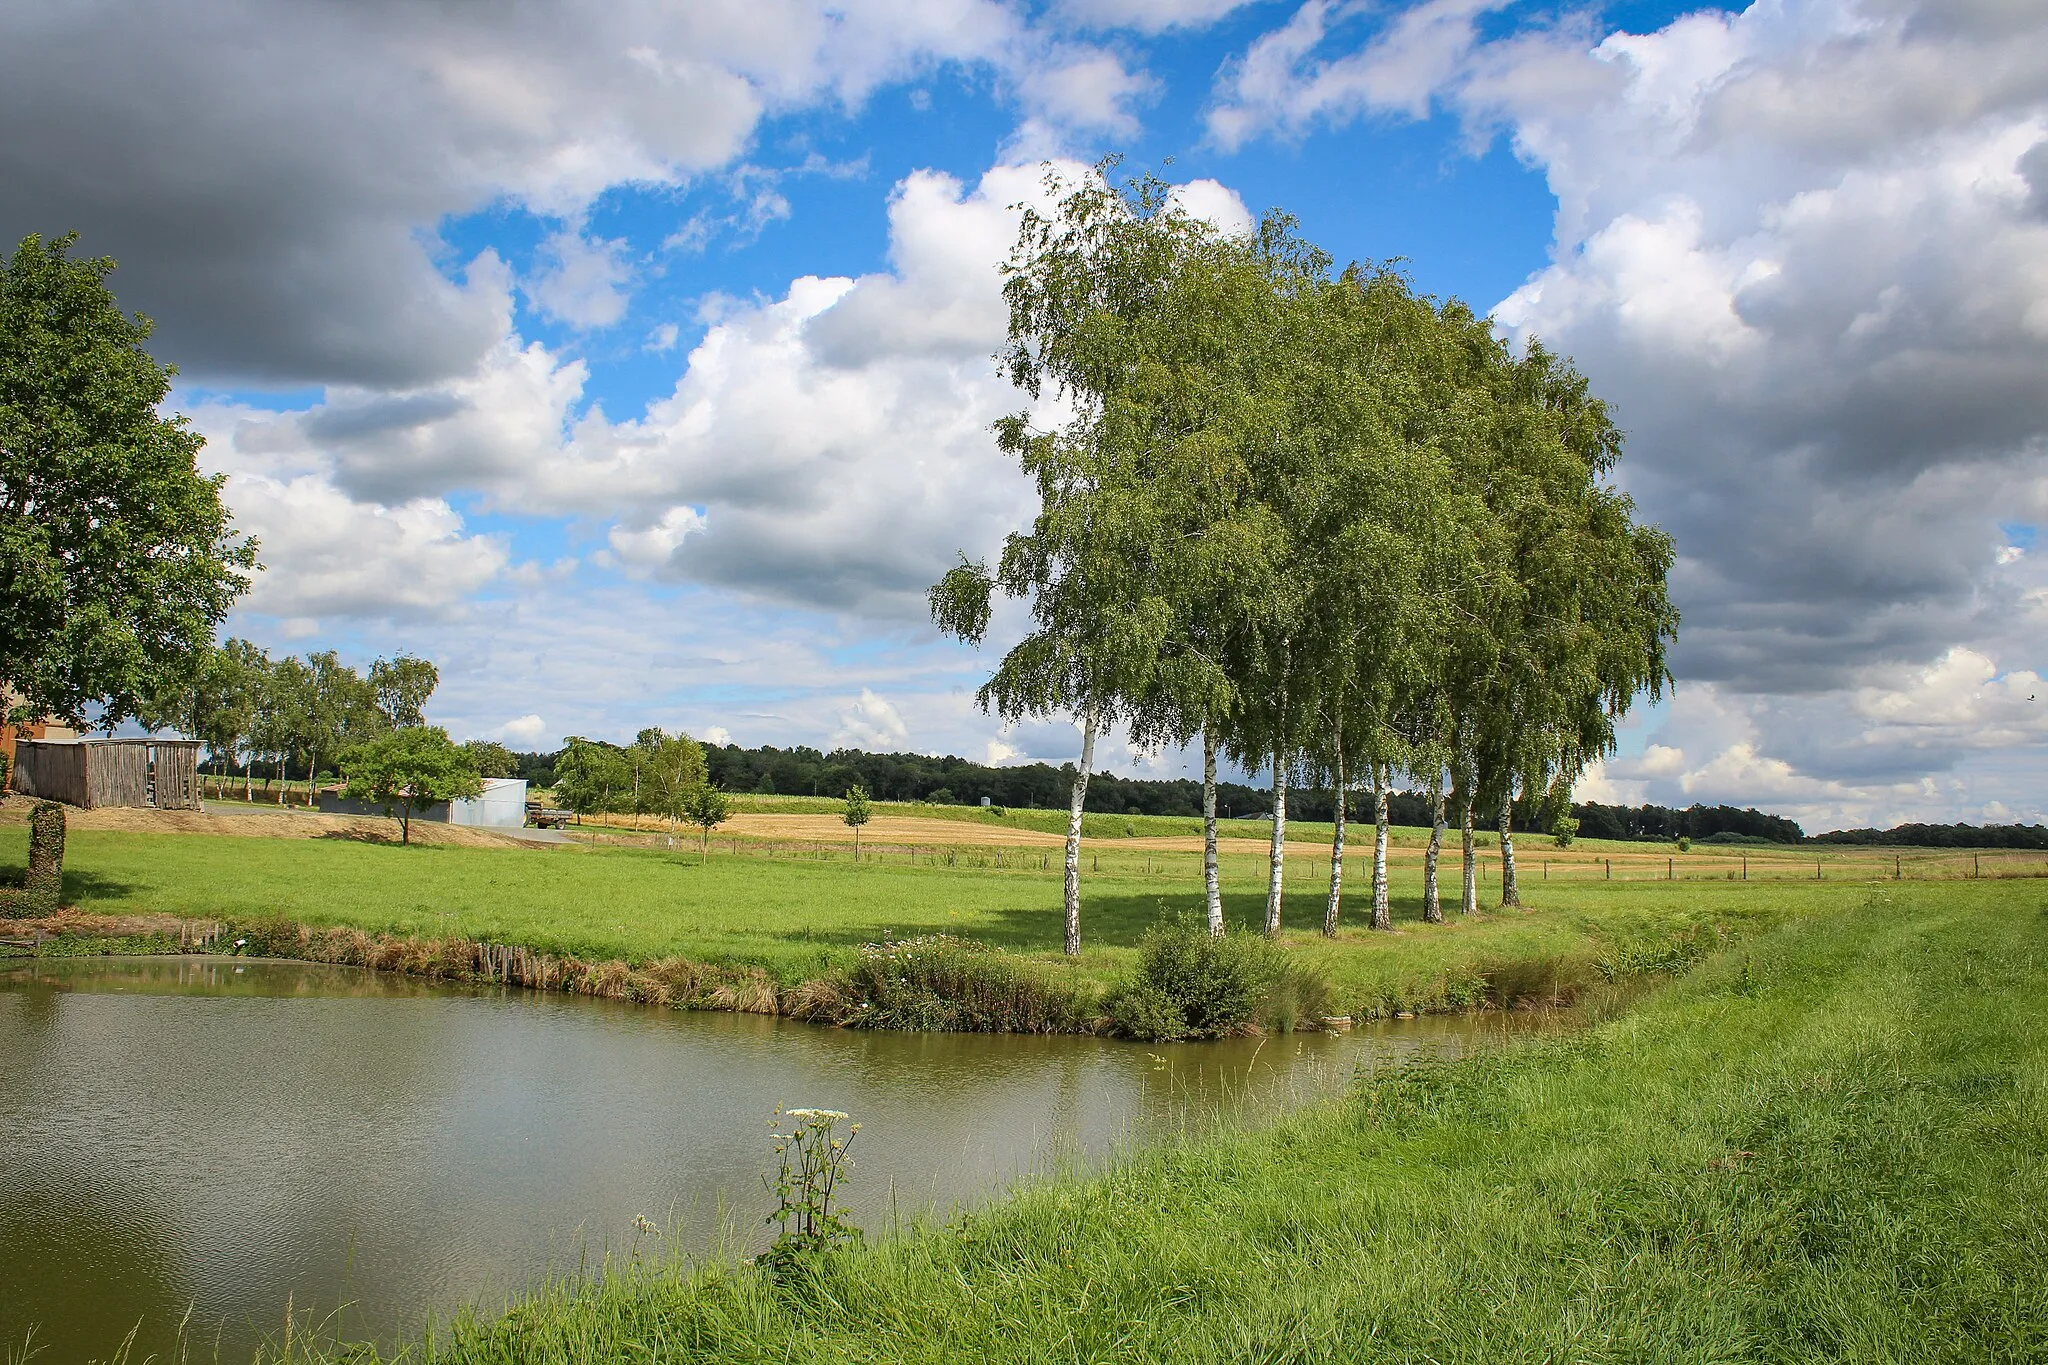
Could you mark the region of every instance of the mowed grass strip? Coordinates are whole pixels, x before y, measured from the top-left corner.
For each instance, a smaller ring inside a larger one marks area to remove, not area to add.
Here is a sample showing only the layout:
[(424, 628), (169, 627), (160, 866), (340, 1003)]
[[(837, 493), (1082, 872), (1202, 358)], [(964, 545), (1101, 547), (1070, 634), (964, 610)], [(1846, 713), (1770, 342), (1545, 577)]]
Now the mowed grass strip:
[(831, 1261), (814, 1285), (779, 1289), (743, 1267), (617, 1272), (608, 1283), (548, 1289), (501, 1319), (460, 1321), (406, 1358), (439, 1362), (1411, 1361), (1426, 1362), (2022, 1361), (2048, 1358), (2048, 1062), (2038, 1012), (2048, 981), (2048, 914), (2036, 884), (1864, 889), (1859, 904), (1783, 926), (1711, 961), (1626, 1016), (1571, 1037), (1475, 1061), (1375, 1078), (1349, 1100), (1253, 1133), (1201, 1139), (1133, 1158), (1098, 1178), (1045, 1182), (990, 1210)]
[[(701, 865), (694, 849), (399, 847), (340, 838), (295, 840), (80, 830), (70, 835), (66, 894), (83, 911), (110, 914), (153, 913), (243, 921), (273, 917), (380, 932), (520, 944), (545, 952), (639, 963), (670, 955), (764, 967), (787, 986), (849, 962), (863, 943), (941, 930), (1060, 962), (1060, 873), (1029, 858), (997, 866), (986, 856), (945, 863), (798, 853), (714, 851)], [(1328, 864), (1304, 858), (1291, 864), (1285, 940), (1328, 972), (1344, 1010), (1365, 1015), (1472, 1002), (1479, 977), (1516, 981), (1508, 997), (1571, 988), (1602, 963), (1647, 960), (1682, 936), (1699, 942), (1723, 929), (1738, 933), (1856, 900), (1865, 890), (1848, 882), (1528, 883), (1530, 910), (1422, 924), (1419, 870), (1395, 867), (1395, 934), (1364, 930), (1365, 880), (1353, 862), (1347, 926), (1334, 944), (1320, 937)], [(1103, 984), (1125, 969), (1143, 930), (1163, 917), (1200, 913), (1199, 866), (1124, 856), (1084, 878), (1084, 954), (1073, 970)], [(1263, 864), (1249, 858), (1227, 860), (1226, 911), (1235, 924), (1256, 924), (1263, 918)], [(25, 859), (25, 830), (0, 826), (0, 871)]]

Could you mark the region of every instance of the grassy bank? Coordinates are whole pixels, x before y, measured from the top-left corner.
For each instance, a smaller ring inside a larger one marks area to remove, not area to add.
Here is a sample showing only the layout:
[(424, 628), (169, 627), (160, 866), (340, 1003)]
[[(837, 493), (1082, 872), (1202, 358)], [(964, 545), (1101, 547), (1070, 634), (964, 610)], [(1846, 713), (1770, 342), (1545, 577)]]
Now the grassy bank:
[[(1060, 960), (1060, 877), (1029, 859), (997, 867), (988, 859), (853, 862), (845, 856), (766, 856), (716, 851), (701, 866), (694, 852), (627, 848), (402, 848), (342, 838), (297, 840), (79, 830), (71, 834), (65, 894), (81, 911), (101, 915), (160, 914), (243, 923), (274, 919), (408, 937), (515, 944), (558, 956), (637, 965), (678, 957), (715, 966), (759, 967), (783, 987), (851, 966), (862, 943), (934, 932), (958, 934), (1042, 961), (1097, 989), (1127, 969), (1144, 929), (1164, 916), (1199, 912), (1200, 891), (1191, 865), (1111, 859), (1085, 881), (1084, 954), (1073, 966)], [(1698, 951), (1724, 929), (1738, 934), (1858, 898), (1864, 889), (1847, 882), (1531, 883), (1529, 913), (1490, 913), (1437, 926), (1422, 924), (1419, 875), (1412, 866), (1394, 869), (1395, 934), (1374, 934), (1360, 927), (1358, 893), (1338, 941), (1321, 939), (1324, 870), (1301, 858), (1292, 871), (1284, 940), (1331, 978), (1342, 1012), (1371, 1015), (1566, 992), (1578, 983)], [(1263, 881), (1253, 860), (1227, 865), (1226, 911), (1237, 924), (1256, 923), (1263, 912)], [(25, 834), (0, 827), (0, 877), (24, 857)]]
[(559, 1287), (498, 1320), (462, 1322), (410, 1358), (446, 1362), (775, 1361), (2015, 1361), (2048, 1355), (2048, 1051), (2037, 1022), (2048, 973), (2048, 916), (2038, 884), (2014, 883), (1862, 890), (1856, 904), (1787, 924), (1707, 963), (1627, 1016), (1576, 1036), (1474, 1062), (1375, 1078), (1349, 1101), (1261, 1132), (1198, 1141), (1133, 1159), (1100, 1178), (1042, 1184), (989, 1211), (829, 1262), (814, 1285), (779, 1289), (744, 1267), (625, 1274), (604, 1287)]

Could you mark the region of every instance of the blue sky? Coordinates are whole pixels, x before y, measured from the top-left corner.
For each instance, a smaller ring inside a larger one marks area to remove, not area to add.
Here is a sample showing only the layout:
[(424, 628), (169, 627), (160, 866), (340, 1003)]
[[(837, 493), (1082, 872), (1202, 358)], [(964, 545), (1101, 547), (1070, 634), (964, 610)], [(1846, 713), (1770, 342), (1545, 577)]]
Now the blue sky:
[[(987, 364), (1002, 330), (994, 269), (1044, 160), (1074, 175), (1108, 152), (1179, 182), (1219, 222), (1282, 207), (1338, 259), (1401, 257), (1422, 289), (1491, 309), (1511, 342), (1538, 333), (1576, 357), (1631, 434), (1621, 482), (1679, 540), (1677, 696), (1632, 718), (1620, 753), (1581, 787), (1597, 799), (1756, 803), (1822, 826), (1902, 818), (2039, 819), (2048, 724), (2036, 702), (2048, 598), (2033, 539), (2047, 507), (2048, 79), (2025, 54), (2048, 49), (2048, 16), (1987, 0), (1778, 0), (1745, 8), (1327, 0), (939, 0), (826, 10), (805, 0), (563, 0), (506, 14), (258, 0), (199, 0), (173, 11), (132, 0), (110, 18), (54, 10), (0, 42), (0, 117), (47, 132), (0, 149), (0, 228), (63, 231), (117, 257), (122, 300), (150, 312), (240, 523), (263, 539), (266, 571), (229, 626), (281, 652), (333, 645), (359, 660), (406, 648), (438, 659), (446, 681), (432, 713), (455, 731), (533, 747), (660, 724), (745, 742), (913, 748), (1005, 762), (1072, 757), (1070, 723), (1001, 726), (970, 705), (989, 659), (934, 637), (918, 594), (961, 550), (985, 554), (1030, 514), (1028, 491), (992, 450), (987, 422), (1016, 403)], [(1186, 759), (1115, 744), (1111, 769), (1179, 773)]]

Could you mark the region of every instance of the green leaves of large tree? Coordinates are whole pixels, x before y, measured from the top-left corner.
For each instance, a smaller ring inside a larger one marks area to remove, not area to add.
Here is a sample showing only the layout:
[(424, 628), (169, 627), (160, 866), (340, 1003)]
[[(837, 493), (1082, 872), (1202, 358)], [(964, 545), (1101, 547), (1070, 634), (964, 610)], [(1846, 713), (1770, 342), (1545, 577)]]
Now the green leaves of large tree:
[(0, 271), (0, 682), (19, 697), (18, 715), (53, 714), (78, 723), (92, 710), (101, 722), (127, 717), (192, 674), (254, 564), (254, 542), (235, 535), (220, 496), (222, 477), (201, 477), (195, 459), (203, 439), (180, 417), (159, 414), (172, 373), (143, 349), (152, 324), (121, 313), (104, 281), (114, 266), (108, 259), (72, 260), (70, 235), (49, 241), (30, 235)]

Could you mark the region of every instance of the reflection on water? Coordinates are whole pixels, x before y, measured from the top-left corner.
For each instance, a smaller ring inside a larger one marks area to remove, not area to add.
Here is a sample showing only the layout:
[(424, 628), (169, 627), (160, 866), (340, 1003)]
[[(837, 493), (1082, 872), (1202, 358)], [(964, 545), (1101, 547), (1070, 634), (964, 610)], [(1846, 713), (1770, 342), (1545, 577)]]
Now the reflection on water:
[(398, 1338), (463, 1304), (496, 1305), (538, 1277), (575, 1270), (630, 1242), (635, 1214), (674, 1224), (685, 1246), (705, 1247), (725, 1226), (759, 1239), (767, 1120), (778, 1105), (841, 1108), (862, 1121), (863, 1162), (849, 1193), (862, 1226), (983, 1199), (1017, 1176), (1099, 1157), (1117, 1144), (1265, 1112), (1339, 1088), (1358, 1067), (1424, 1051), (1454, 1056), (1518, 1020), (1417, 1020), (1341, 1036), (1301, 1035), (1155, 1048), (1100, 1039), (852, 1032), (746, 1015), (675, 1013), (582, 998), (450, 987), (312, 964), (157, 958), (52, 961), (0, 970), (0, 1345), (19, 1346), (31, 1323), (51, 1362), (106, 1355), (139, 1319), (138, 1358), (168, 1341), (189, 1309), (193, 1336), (231, 1361), (282, 1326), (285, 1302), (331, 1314), (351, 1335)]

